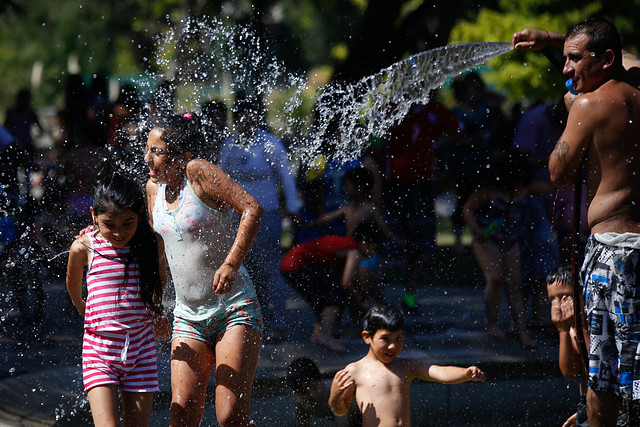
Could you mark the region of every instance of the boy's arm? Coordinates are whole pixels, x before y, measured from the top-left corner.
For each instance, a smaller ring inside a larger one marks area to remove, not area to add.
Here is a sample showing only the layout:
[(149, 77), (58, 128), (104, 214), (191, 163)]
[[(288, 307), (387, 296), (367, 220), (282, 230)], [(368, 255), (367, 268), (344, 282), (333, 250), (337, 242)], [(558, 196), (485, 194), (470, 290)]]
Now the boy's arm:
[(479, 381), (484, 382), (486, 378), (485, 374), (480, 369), (475, 366), (471, 366), (467, 368), (451, 366), (426, 365), (416, 361), (414, 363), (414, 373), (413, 377), (428, 381), (437, 382), (447, 384), (456, 384), (471, 381)]
[(350, 373), (345, 369), (344, 369), (337, 372), (332, 382), (330, 395), (328, 403), (331, 410), (336, 416), (342, 416), (346, 414), (354, 397), (356, 388), (355, 383), (351, 377)]
[(385, 236), (392, 242), (402, 248), (404, 248), (404, 241), (394, 234), (389, 228), (380, 213), (380, 210), (376, 209), (374, 212), (374, 218), (378, 226)]
[(580, 356), (576, 351), (571, 334), (571, 329), (574, 322), (573, 299), (571, 296), (564, 296), (559, 300), (553, 300), (551, 308), (551, 320), (557, 328), (559, 333), (559, 366), (564, 378), (571, 380), (575, 379), (580, 375), (582, 363)]
[(84, 317), (86, 304), (82, 297), (82, 291), (84, 267), (88, 265), (89, 255), (88, 243), (88, 239), (86, 235), (81, 235), (72, 243), (69, 254), (66, 278), (67, 291), (74, 305), (77, 309), (80, 315)]
[(311, 222), (304, 225), (303, 228), (310, 228), (316, 226), (325, 224), (332, 221), (337, 220), (345, 216), (345, 207), (342, 207), (334, 211), (326, 213), (322, 215), (316, 220)]

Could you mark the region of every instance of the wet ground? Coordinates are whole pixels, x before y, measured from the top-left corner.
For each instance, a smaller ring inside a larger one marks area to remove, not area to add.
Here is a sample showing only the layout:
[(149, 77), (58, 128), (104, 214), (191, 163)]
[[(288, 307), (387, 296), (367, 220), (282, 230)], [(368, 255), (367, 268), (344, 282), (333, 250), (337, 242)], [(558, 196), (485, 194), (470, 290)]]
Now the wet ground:
[[(482, 284), (476, 272), (469, 268), (470, 257), (451, 254), (455, 268), (447, 274), (435, 275), (436, 283), (418, 288), (419, 316), (407, 316), (403, 356), (422, 358), (432, 363), (463, 366), (478, 365), (487, 373), (488, 382), (445, 385), (417, 381), (412, 386), (412, 420), (414, 426), (504, 425), (539, 426), (561, 425), (577, 403), (577, 383), (563, 380), (557, 367), (557, 339), (542, 331), (532, 332), (539, 344), (535, 350), (524, 349), (514, 338), (504, 344), (489, 341), (483, 331), (485, 318), (482, 300)], [(31, 425), (88, 425), (90, 417), (82, 385), (80, 365), (82, 321), (70, 305), (62, 279), (45, 282), (46, 308), (43, 326), (39, 330), (23, 327), (13, 299), (7, 292), (7, 284), (0, 284), (0, 309), (4, 319), (0, 328), (0, 426)], [(291, 326), (289, 339), (281, 344), (264, 344), (255, 382), (252, 412), (258, 425), (294, 426), (293, 395), (283, 382), (286, 366), (297, 357), (306, 356), (315, 360), (323, 374), (330, 378), (334, 372), (366, 354), (367, 348), (360, 338), (343, 340), (350, 352), (337, 354), (309, 342), (313, 319), (312, 310), (290, 289), (287, 298), (288, 322)], [(160, 393), (156, 392), (152, 425), (168, 425), (168, 408), (170, 400), (168, 344), (161, 344), (159, 350)], [(384, 291), (390, 302), (399, 303), (402, 290), (401, 285), (387, 284)], [(209, 397), (202, 426), (217, 425), (212, 401)], [(504, 309), (501, 314), (506, 326), (508, 313)], [(318, 425), (333, 425), (323, 420), (316, 420)]]

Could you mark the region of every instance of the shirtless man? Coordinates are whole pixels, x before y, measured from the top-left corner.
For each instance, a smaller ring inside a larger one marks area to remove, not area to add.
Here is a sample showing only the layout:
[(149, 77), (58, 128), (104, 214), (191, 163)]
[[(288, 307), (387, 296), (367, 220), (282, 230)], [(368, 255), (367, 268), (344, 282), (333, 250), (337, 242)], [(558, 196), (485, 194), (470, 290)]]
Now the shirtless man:
[(615, 425), (618, 409), (622, 399), (628, 401), (640, 399), (640, 371), (637, 366), (640, 355), (639, 335), (640, 331), (640, 295), (638, 291), (640, 266), (640, 180), (636, 174), (640, 173), (640, 99), (638, 59), (627, 54), (623, 57), (618, 31), (610, 22), (600, 19), (590, 19), (572, 27), (566, 35), (537, 30), (524, 30), (513, 35), (515, 49), (537, 50), (549, 45), (562, 46), (566, 61), (562, 72), (572, 80), (578, 96), (568, 101), (569, 115), (565, 129), (549, 159), (550, 178), (559, 187), (570, 185), (579, 177), (581, 166), (585, 166), (586, 176), (589, 226), (591, 231), (581, 275), (585, 283), (585, 312), (590, 334), (589, 365), (589, 389), (587, 393), (587, 410), (591, 426)]
[(415, 359), (396, 358), (403, 348), (403, 316), (401, 311), (393, 306), (377, 306), (368, 311), (365, 317), (362, 337), (370, 347), (368, 354), (363, 358), (349, 365), (344, 369), (337, 372), (333, 380), (328, 404), (335, 415), (342, 416), (348, 411), (354, 397), (362, 415), (362, 427), (375, 426), (410, 426), (410, 410), (409, 391), (411, 383), (415, 378), (448, 384), (455, 384), (470, 381), (485, 381), (485, 375), (479, 368), (472, 366), (468, 368), (430, 365)]

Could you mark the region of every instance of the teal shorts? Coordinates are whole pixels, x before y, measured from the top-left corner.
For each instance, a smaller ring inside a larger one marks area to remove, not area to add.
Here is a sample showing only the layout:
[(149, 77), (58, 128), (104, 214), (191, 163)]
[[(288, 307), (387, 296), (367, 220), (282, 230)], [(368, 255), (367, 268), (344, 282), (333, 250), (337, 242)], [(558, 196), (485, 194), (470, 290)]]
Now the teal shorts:
[(221, 315), (198, 321), (189, 320), (178, 317), (174, 317), (172, 339), (181, 338), (189, 338), (215, 345), (219, 338), (228, 330), (237, 325), (243, 325), (251, 327), (257, 330), (262, 337), (264, 325), (261, 312), (261, 308), (257, 300), (253, 299), (245, 299), (235, 304), (229, 305)]

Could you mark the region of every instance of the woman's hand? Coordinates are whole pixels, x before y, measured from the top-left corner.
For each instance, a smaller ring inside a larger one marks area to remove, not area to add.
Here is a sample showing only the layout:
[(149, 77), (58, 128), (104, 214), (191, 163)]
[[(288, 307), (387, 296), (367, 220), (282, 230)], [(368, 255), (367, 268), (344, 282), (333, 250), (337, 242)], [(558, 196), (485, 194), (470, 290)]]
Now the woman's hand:
[(99, 230), (98, 229), (97, 225), (90, 225), (79, 231), (75, 238), (77, 238), (85, 234), (89, 234), (97, 230)]
[(234, 286), (237, 269), (230, 264), (224, 263), (216, 272), (214, 276), (213, 289), (216, 294), (226, 294), (230, 292)]

